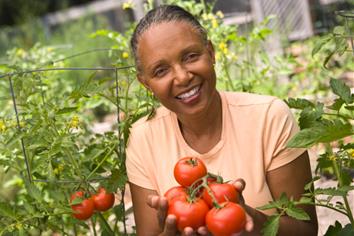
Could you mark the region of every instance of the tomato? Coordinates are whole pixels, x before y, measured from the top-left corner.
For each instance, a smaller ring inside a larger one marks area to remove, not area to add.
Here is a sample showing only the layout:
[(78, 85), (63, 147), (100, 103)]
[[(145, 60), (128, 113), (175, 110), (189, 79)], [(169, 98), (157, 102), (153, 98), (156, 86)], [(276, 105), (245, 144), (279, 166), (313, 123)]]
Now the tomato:
[(184, 157), (177, 162), (174, 168), (174, 176), (177, 182), (181, 185), (185, 187), (187, 187), (191, 186), (194, 182), (207, 174), (207, 169), (205, 165), (202, 161), (201, 159), (194, 157)]
[(214, 207), (207, 213), (206, 218), (206, 225), (209, 231), (215, 236), (229, 236), (235, 233), (237, 233), (243, 230), (246, 223), (246, 214), (243, 208), (238, 204), (232, 202), (224, 203), (220, 209)]
[[(237, 203), (239, 202), (239, 194), (235, 187), (231, 184), (225, 183), (211, 183), (210, 182), (209, 187), (213, 194), (214, 194), (215, 198), (219, 204), (225, 202), (225, 201), (229, 201)], [(209, 206), (209, 207), (213, 207), (213, 205), (212, 198), (206, 189), (205, 188), (202, 196), (203, 198)]]
[(84, 200), (80, 203), (73, 205), (71, 205), (72, 210), (74, 211), (73, 216), (74, 217), (77, 219), (81, 220), (85, 220), (91, 217), (94, 212), (94, 203), (91, 197), (86, 199), (84, 197), (84, 192), (82, 191), (77, 191), (71, 195), (70, 201), (71, 203), (74, 199), (79, 198), (83, 199)]
[(183, 198), (187, 197), (187, 189), (181, 186), (176, 186), (171, 188), (163, 195), (167, 198), (168, 202), (172, 202), (171, 201), (177, 198)]
[(108, 193), (105, 188), (101, 187), (96, 194), (92, 195), (93, 203), (94, 201), (94, 206), (97, 211), (105, 211), (109, 209), (113, 206), (115, 199), (115, 197), (113, 193)]
[(176, 216), (177, 222), (177, 228), (181, 233), (185, 227), (192, 227), (195, 231), (200, 227), (205, 225), (205, 217), (209, 210), (208, 206), (202, 198), (198, 198), (193, 202), (189, 202), (186, 197), (184, 198), (178, 198), (170, 202), (168, 210), (168, 214), (172, 214)]

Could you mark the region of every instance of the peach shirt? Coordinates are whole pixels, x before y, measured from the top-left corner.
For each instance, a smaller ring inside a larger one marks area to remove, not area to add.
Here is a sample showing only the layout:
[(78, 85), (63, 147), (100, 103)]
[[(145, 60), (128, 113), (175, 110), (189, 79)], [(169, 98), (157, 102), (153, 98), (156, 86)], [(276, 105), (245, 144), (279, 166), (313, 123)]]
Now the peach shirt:
[(253, 207), (261, 206), (273, 200), (266, 181), (266, 173), (290, 162), (303, 153), (305, 149), (291, 149), (284, 146), (294, 133), (298, 131), (298, 127), (288, 106), (281, 100), (271, 96), (234, 92), (221, 92), (223, 123), (221, 139), (209, 152), (201, 154), (191, 148), (185, 141), (179, 128), (176, 114), (163, 107), (158, 108), (155, 116), (149, 120), (145, 118), (138, 120), (132, 127), (126, 152), (128, 157), (126, 163), (129, 181), (144, 188), (155, 190), (162, 196), (170, 187), (178, 185), (173, 176), (173, 168), (179, 158), (187, 156), (195, 156), (202, 159), (210, 172), (221, 175), (225, 181), (231, 181), (242, 177), (247, 183), (243, 195), (247, 204)]

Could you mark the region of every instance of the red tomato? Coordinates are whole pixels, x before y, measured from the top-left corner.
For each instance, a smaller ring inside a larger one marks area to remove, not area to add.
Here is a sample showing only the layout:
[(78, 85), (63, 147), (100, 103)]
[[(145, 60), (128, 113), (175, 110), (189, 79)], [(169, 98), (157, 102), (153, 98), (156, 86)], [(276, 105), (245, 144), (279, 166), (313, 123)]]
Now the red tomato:
[(90, 198), (84, 199), (84, 192), (82, 191), (77, 191), (71, 195), (70, 201), (71, 203), (74, 199), (79, 198), (83, 199), (83, 201), (81, 203), (73, 205), (71, 205), (72, 210), (74, 211), (73, 216), (74, 217), (77, 219), (81, 220), (85, 220), (91, 217), (94, 211), (94, 203), (92, 199), (93, 198)]
[(193, 203), (188, 202), (187, 198), (179, 198), (172, 201), (169, 205), (168, 214), (172, 214), (176, 216), (177, 222), (177, 228), (181, 233), (185, 227), (192, 227), (195, 231), (200, 227), (205, 225), (205, 217), (209, 210), (208, 206), (203, 199), (198, 198)]
[(207, 174), (207, 169), (204, 163), (199, 158), (193, 157), (184, 157), (177, 162), (174, 168), (174, 176), (177, 182), (181, 185), (185, 187), (187, 187), (191, 186), (194, 182)]
[(113, 206), (115, 199), (115, 197), (113, 193), (108, 193), (105, 188), (101, 187), (100, 189), (99, 187), (98, 193), (94, 194), (92, 197), (94, 204), (95, 209), (98, 211), (105, 211), (109, 209)]
[(186, 198), (188, 194), (187, 193), (187, 189), (181, 186), (176, 186), (171, 188), (163, 195), (167, 198), (168, 202), (170, 202), (175, 199), (178, 198)]
[(237, 233), (243, 230), (246, 223), (246, 214), (243, 208), (238, 204), (232, 202), (228, 202), (219, 209), (214, 207), (207, 213), (206, 218), (206, 225), (209, 231), (215, 236), (229, 236), (235, 233)]
[[(236, 189), (232, 184), (224, 183), (211, 183), (210, 182), (209, 187), (214, 195), (216, 200), (220, 204), (226, 201), (228, 201), (238, 203), (239, 201), (239, 194)], [(213, 207), (212, 197), (210, 195), (206, 189), (204, 189), (203, 196), (202, 195), (203, 198), (209, 206), (209, 207)]]

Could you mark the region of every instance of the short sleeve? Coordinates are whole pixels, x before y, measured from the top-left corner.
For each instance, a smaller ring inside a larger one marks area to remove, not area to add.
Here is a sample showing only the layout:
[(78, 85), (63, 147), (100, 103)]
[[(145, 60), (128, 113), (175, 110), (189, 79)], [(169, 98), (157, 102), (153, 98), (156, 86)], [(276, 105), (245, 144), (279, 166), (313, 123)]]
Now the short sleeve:
[(143, 159), (146, 145), (144, 144), (142, 136), (137, 133), (139, 131), (132, 128), (131, 133), (128, 140), (126, 151), (126, 166), (128, 178), (128, 181), (141, 187), (149, 189), (154, 189), (153, 185), (150, 180), (149, 176), (149, 172), (146, 165), (144, 165), (144, 161), (148, 161)]
[(271, 103), (267, 113), (264, 136), (265, 160), (265, 170), (270, 171), (278, 168), (289, 163), (294, 160), (302, 154), (306, 149), (300, 148), (290, 148), (286, 147), (287, 142), (300, 130), (295, 119), (289, 108), (286, 103), (279, 99), (275, 99)]

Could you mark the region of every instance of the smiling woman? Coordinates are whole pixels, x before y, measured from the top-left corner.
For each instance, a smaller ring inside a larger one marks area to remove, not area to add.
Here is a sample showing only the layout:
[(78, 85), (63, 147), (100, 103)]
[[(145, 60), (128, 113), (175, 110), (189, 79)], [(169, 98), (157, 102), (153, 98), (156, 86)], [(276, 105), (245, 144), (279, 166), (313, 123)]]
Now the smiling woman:
[[(149, 119), (143, 118), (136, 122), (131, 129), (127, 151), (127, 169), (133, 203), (137, 235), (176, 235), (176, 216), (167, 214), (168, 202), (163, 195), (170, 188), (177, 185), (173, 175), (174, 165), (182, 158), (187, 156), (200, 158), (210, 172), (219, 174), (227, 180), (232, 181), (244, 200), (243, 207), (247, 213), (247, 222), (244, 230), (259, 236), (261, 228), (271, 212), (267, 211), (262, 212), (255, 209), (279, 197), (284, 192), (290, 197), (298, 199), (304, 191), (304, 185), (312, 179), (307, 152), (303, 149), (288, 149), (285, 144), (299, 130), (288, 107), (280, 100), (274, 97), (246, 93), (220, 92), (216, 90), (215, 57), (212, 42), (208, 41), (206, 31), (193, 16), (180, 7), (168, 5), (163, 5), (149, 12), (138, 24), (131, 40), (131, 44), (137, 67), (137, 78), (161, 103), (161, 107), (157, 109), (155, 116)], [(279, 235), (316, 235), (317, 229), (316, 213), (314, 207), (303, 207), (311, 217), (311, 221), (307, 222), (282, 217), (279, 231)], [(201, 235), (210, 234), (204, 225), (196, 230)], [(192, 235), (196, 233), (191, 227), (183, 229), (184, 235)]]

